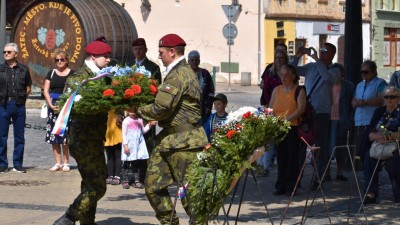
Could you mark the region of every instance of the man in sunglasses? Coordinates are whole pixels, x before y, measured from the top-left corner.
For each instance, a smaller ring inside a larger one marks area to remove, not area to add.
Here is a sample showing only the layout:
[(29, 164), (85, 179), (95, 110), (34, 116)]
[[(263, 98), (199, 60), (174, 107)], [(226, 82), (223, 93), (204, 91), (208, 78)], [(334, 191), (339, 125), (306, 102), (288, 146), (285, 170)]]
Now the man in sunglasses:
[(32, 81), (27, 67), (24, 65), (17, 62), (18, 50), (17, 44), (13, 43), (8, 43), (4, 46), (3, 55), (6, 62), (0, 65), (0, 147), (0, 173), (4, 173), (8, 170), (7, 147), (7, 143), (9, 127), (10, 122), (13, 121), (14, 137), (13, 170), (14, 172), (25, 173), (26, 171), (23, 167), (23, 159), (25, 140), (24, 136), (26, 115), (25, 103), (27, 98), (31, 92)]
[[(296, 66), (297, 72), (300, 76), (305, 76), (305, 84), (307, 95), (316, 112), (315, 120), (318, 125), (318, 134), (315, 141), (315, 145), (320, 148), (318, 154), (316, 154), (317, 168), (318, 175), (322, 177), (329, 158), (329, 149), (328, 140), (330, 128), (330, 120), (332, 92), (331, 93), (332, 87), (338, 80), (340, 75), (340, 70), (336, 67), (334, 67), (332, 61), (336, 53), (336, 47), (330, 43), (325, 43), (320, 49), (319, 54), (313, 47), (309, 48), (300, 47), (296, 52), (292, 65)], [(298, 66), (299, 59), (304, 55), (307, 55), (315, 61), (302, 66)], [(315, 175), (311, 189), (316, 191), (319, 186), (318, 176)], [(303, 155), (305, 155), (305, 149), (302, 149)]]
[[(76, 114), (72, 111), (71, 117), (72, 121), (69, 127), (68, 141), (71, 155), (76, 160), (80, 174), (82, 178), (81, 187), (81, 192), (67, 210), (65, 214), (54, 223), (54, 225), (73, 225), (78, 219), (81, 225), (91, 225), (95, 224), (95, 218), (97, 203), (106, 193), (106, 186), (107, 170), (104, 152), (103, 145), (107, 124), (107, 113), (98, 113), (91, 115), (86, 115)], [(88, 56), (84, 62), (83, 66), (67, 79), (66, 85), (77, 82), (81, 82), (85, 79), (92, 77), (103, 68), (107, 66), (110, 62), (112, 49), (108, 44), (97, 40), (90, 43), (86, 46), (85, 51)]]

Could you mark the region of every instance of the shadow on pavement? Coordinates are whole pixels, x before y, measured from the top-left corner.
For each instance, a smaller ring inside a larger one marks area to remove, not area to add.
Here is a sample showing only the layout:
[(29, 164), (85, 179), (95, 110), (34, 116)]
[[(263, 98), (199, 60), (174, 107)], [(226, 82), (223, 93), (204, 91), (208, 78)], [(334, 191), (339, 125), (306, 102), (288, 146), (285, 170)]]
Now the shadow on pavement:
[(147, 201), (147, 199), (142, 193), (139, 193), (135, 194), (122, 194), (115, 197), (109, 197), (105, 200), (110, 201), (119, 201), (134, 200), (132, 199)]
[(123, 224), (126, 225), (152, 225), (149, 223), (138, 223), (132, 222), (130, 218), (124, 217), (112, 217), (102, 221), (97, 221), (96, 224), (101, 225)]

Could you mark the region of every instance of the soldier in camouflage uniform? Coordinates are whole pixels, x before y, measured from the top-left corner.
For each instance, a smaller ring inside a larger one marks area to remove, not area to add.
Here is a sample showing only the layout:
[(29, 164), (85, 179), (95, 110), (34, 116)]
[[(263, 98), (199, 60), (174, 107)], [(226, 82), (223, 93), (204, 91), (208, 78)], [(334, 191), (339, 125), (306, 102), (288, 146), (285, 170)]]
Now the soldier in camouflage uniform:
[[(106, 192), (106, 184), (107, 170), (103, 146), (107, 123), (107, 113), (99, 113), (92, 115), (80, 115), (71, 113), (72, 121), (69, 128), (69, 144), (71, 156), (75, 158), (82, 178), (81, 187), (81, 192), (62, 217), (55, 221), (54, 225), (73, 225), (78, 219), (81, 225), (91, 225), (95, 224), (95, 215), (98, 201), (103, 197)], [(102, 68), (106, 67), (110, 60), (111, 47), (106, 43), (99, 41), (93, 41), (84, 49), (89, 56), (85, 61), (84, 66), (79, 69), (75, 74), (68, 78), (67, 83), (71, 82), (82, 81), (90, 77), (94, 77), (96, 73)]]
[[(170, 224), (170, 218), (173, 213), (172, 224), (179, 224), (179, 220), (176, 215), (167, 187), (175, 182), (181, 185), (186, 182), (184, 178), (184, 174), (188, 166), (196, 157), (197, 152), (201, 151), (203, 146), (207, 144), (207, 138), (203, 128), (197, 123), (200, 118), (200, 88), (196, 76), (184, 58), (184, 46), (187, 44), (177, 34), (169, 34), (161, 38), (159, 45), (159, 57), (167, 68), (167, 74), (162, 85), (160, 86), (154, 103), (137, 109), (137, 114), (148, 121), (156, 120), (163, 129), (156, 137), (157, 146), (154, 149), (150, 159), (145, 181), (145, 191), (149, 201), (156, 213), (157, 218), (161, 224)], [(190, 210), (186, 202), (182, 202), (186, 211), (190, 216)]]

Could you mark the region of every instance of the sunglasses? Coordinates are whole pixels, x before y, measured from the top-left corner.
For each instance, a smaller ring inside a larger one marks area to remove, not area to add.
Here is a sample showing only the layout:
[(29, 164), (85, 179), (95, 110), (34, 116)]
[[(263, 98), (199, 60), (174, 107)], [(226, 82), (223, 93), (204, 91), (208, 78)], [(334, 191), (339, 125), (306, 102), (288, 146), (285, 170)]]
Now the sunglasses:
[(395, 95), (394, 95), (386, 95), (382, 97), (385, 99), (395, 99), (399, 97)]
[(328, 52), (328, 49), (324, 48), (321, 48), (320, 51), (321, 54), (324, 54)]
[(54, 59), (55, 62), (65, 62), (65, 59), (63, 58), (59, 58), (61, 59)]
[(360, 70), (361, 74), (368, 74), (370, 72), (367, 70), (361, 70), (361, 72)]
[(16, 52), (14, 51), (3, 51), (3, 54), (11, 54), (12, 52)]

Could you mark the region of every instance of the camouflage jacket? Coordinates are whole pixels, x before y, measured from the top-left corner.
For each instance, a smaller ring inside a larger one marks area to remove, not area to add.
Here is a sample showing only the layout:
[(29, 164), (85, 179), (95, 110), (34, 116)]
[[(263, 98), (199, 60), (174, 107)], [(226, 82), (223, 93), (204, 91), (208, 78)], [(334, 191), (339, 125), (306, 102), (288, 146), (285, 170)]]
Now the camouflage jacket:
[[(144, 106), (137, 109), (137, 113), (144, 119), (148, 121), (156, 120), (163, 129), (157, 136), (157, 142), (160, 144), (156, 147), (161, 151), (178, 150), (183, 150), (199, 148), (203, 146), (207, 143), (207, 138), (202, 127), (197, 126), (197, 123), (200, 118), (200, 89), (196, 74), (192, 70), (185, 60), (182, 60), (168, 73), (164, 80), (164, 82), (159, 88), (154, 103), (149, 105)], [(173, 130), (186, 125), (194, 127), (189, 129)]]

